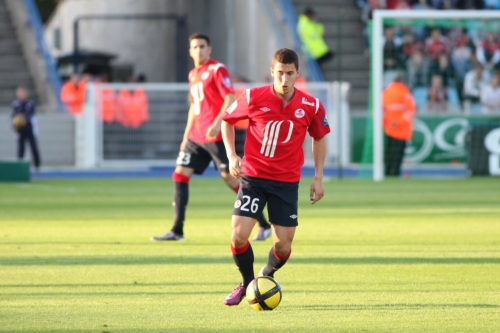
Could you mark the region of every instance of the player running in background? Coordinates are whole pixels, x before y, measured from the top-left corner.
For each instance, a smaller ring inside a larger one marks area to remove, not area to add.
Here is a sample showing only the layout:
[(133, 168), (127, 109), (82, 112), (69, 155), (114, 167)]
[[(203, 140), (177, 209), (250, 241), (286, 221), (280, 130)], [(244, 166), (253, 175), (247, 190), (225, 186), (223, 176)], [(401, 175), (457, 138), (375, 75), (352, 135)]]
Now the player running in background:
[[(189, 191), (189, 181), (193, 173), (202, 174), (212, 160), (227, 185), (237, 193), (239, 188), (239, 181), (230, 175), (228, 168), (229, 163), (220, 132), (223, 112), (234, 102), (233, 86), (228, 71), (224, 65), (210, 58), (211, 51), (210, 40), (208, 36), (201, 34), (193, 34), (189, 39), (190, 46), (189, 52), (194, 61), (195, 68), (189, 73), (190, 97), (190, 107), (186, 126), (177, 161), (177, 165), (172, 177), (175, 185), (174, 200), (174, 221), (172, 229), (163, 236), (153, 236), (152, 241), (184, 241), (184, 224), (186, 207), (188, 203)], [(261, 215), (260, 220), (263, 225), (269, 225)]]
[[(330, 130), (323, 106), (319, 100), (295, 88), (294, 85), (300, 73), (297, 54), (292, 50), (284, 48), (277, 51), (272, 58), (271, 74), (274, 79), (273, 85), (249, 89), (236, 102), (232, 104), (223, 116), (222, 133), (228, 154), (230, 174), (240, 180), (241, 186), (234, 207), (232, 221), (231, 248), (234, 260), (244, 281), (229, 295), (224, 299), (224, 304), (230, 306), (239, 304), (245, 295), (246, 287), (254, 278), (254, 256), (252, 248), (248, 240), (257, 218), (267, 204), (269, 220), (272, 225), (273, 246), (269, 253), (267, 265), (261, 269), (259, 275), (273, 277), (275, 272), (285, 264), (291, 253), (291, 246), (298, 220), (298, 188), (301, 173), (300, 169), (304, 161), (303, 144), (307, 131), (313, 139), (312, 149), (315, 168), (315, 176), (310, 188), (310, 200), (313, 205), (323, 197), (324, 191), (322, 183), (326, 146), (324, 137)], [(243, 161), (235, 152), (233, 124), (242, 119), (249, 119)]]

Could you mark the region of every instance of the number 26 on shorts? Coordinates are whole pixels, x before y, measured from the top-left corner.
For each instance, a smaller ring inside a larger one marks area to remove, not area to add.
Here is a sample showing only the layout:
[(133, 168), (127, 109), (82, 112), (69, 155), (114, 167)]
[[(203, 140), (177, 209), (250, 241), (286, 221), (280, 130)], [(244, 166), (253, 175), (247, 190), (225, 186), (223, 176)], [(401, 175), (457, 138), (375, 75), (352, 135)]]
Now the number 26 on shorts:
[(259, 205), (258, 207), (259, 198), (253, 198), (253, 199), (249, 196), (248, 195), (244, 195), (243, 198), (243, 203), (241, 206), (240, 210), (243, 211), (247, 211), (245, 212), (252, 211), (250, 212), (255, 213), (258, 211)]

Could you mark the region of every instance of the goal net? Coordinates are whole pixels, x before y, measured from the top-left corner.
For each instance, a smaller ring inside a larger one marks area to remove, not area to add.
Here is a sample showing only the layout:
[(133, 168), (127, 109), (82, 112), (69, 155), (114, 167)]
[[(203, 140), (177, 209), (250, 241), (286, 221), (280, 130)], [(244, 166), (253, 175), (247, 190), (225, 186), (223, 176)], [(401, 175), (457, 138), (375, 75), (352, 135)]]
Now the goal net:
[(371, 35), (372, 65), (369, 110), (367, 117), (353, 117), (353, 128), (364, 129), (352, 131), (364, 136), (357, 150), (357, 158), (361, 165), (361, 175), (370, 175), (376, 182), (391, 174), (388, 166), (400, 148), (385, 134), (383, 126), (382, 92), (398, 75), (410, 90), (416, 105), (416, 117), (413, 122), (413, 136), (404, 149), (401, 176), (411, 176), (428, 167), (463, 171), (463, 174), (482, 175), (500, 175), (500, 135), (500, 88), (495, 87), (500, 84), (500, 11), (393, 11), (379, 10), (374, 12)]

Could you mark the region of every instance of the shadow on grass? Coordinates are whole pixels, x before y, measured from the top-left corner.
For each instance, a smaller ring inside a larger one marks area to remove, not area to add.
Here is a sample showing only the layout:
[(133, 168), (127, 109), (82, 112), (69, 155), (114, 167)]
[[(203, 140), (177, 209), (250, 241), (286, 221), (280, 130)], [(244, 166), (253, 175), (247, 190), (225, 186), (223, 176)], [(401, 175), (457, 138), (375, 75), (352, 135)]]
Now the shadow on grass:
[[(6, 331), (1, 329), (0, 332), (13, 333), (19, 332), (26, 333), (66, 333), (87, 333), (91, 332), (102, 333), (111, 333), (115, 332), (128, 333), (135, 333), (139, 332), (144, 333), (152, 333), (156, 332), (161, 333), (169, 332), (190, 333), (199, 333), (226, 332), (255, 333), (257, 328), (242, 328), (240, 327), (236, 328), (232, 327), (226, 328), (210, 328), (200, 324), (201, 328), (195, 327), (183, 327), (167, 326), (160, 328), (149, 329), (141, 327), (125, 329), (123, 328), (115, 328), (111, 326), (106, 328), (90, 328), (85, 330), (65, 329), (47, 329), (39, 328), (31, 330), (29, 329), (24, 329), (14, 330), (10, 329)], [(290, 332), (303, 332), (301, 329), (294, 329)], [(162, 326), (160, 323), (158, 326)]]
[(301, 310), (318, 311), (351, 311), (374, 310), (414, 310), (437, 309), (466, 308), (500, 309), (500, 304), (372, 304), (368, 305), (354, 304), (338, 304), (334, 305), (318, 304), (316, 305), (297, 305), (299, 306), (289, 305), (289, 307)]
[[(129, 287), (133, 286), (148, 287), (158, 287), (181, 286), (200, 286), (201, 282), (172, 282), (150, 283), (144, 283), (135, 281), (128, 283), (97, 283), (93, 284), (87, 283), (78, 284), (80, 283), (68, 284), (1, 284), (0, 282), (0, 287), (5, 288), (90, 288), (97, 288), (102, 287), (106, 288), (113, 287)], [(227, 286), (227, 283), (221, 282), (203, 282), (202, 285), (207, 286), (207, 285), (214, 286)]]
[(118, 296), (122, 297), (145, 296), (174, 296), (178, 297), (181, 296), (185, 297), (190, 296), (211, 295), (218, 296), (221, 300), (221, 304), (223, 297), (229, 293), (229, 288), (219, 290), (211, 291), (174, 291), (170, 289), (166, 290), (145, 291), (133, 292), (123, 291), (125, 292), (110, 292), (102, 291), (90, 292), (85, 290), (79, 293), (77, 292), (61, 292), (57, 291), (45, 292), (34, 292), (8, 293), (2, 292), (2, 297), (28, 297), (33, 299), (40, 297), (44, 298), (49, 297), (52, 299), (71, 297), (82, 299), (80, 298), (93, 298), (97, 296), (103, 298), (111, 295), (114, 298)]
[[(176, 264), (186, 265), (193, 264), (234, 264), (232, 257), (229, 255), (225, 257), (195, 256), (175, 256), (123, 257), (87, 256), (78, 256), (36, 257), (32, 256), (28, 257), (0, 258), (0, 266), (36, 266), (55, 265), (59, 266), (76, 265), (143, 265)], [(398, 265), (433, 264), (500, 264), (500, 257), (304, 257), (300, 258), (293, 258), (289, 261), (298, 264), (321, 264), (344, 265)]]

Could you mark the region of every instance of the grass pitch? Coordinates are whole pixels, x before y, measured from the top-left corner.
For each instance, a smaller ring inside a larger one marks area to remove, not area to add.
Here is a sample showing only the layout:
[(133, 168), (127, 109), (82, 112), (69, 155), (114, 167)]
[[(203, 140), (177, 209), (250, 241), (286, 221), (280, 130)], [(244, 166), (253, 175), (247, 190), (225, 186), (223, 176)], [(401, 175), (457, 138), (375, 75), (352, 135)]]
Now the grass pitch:
[[(255, 312), (244, 301), (237, 307), (225, 307), (221, 301), (239, 282), (239, 274), (233, 263), (229, 247), (230, 220), (234, 194), (224, 187), (221, 179), (192, 179), (186, 226), (186, 242), (153, 243), (148, 238), (167, 231), (171, 224), (172, 183), (168, 180), (96, 180), (38, 181), (28, 184), (0, 184), (0, 332), (315, 332), (500, 332), (500, 178), (451, 180), (389, 180), (379, 184), (357, 180), (325, 181), (326, 197), (314, 207), (308, 203), (309, 179), (302, 180), (300, 191), (299, 222), (291, 259), (276, 276), (283, 289), (283, 303), (273, 312)], [(264, 265), (271, 242), (253, 242), (256, 272)]]

